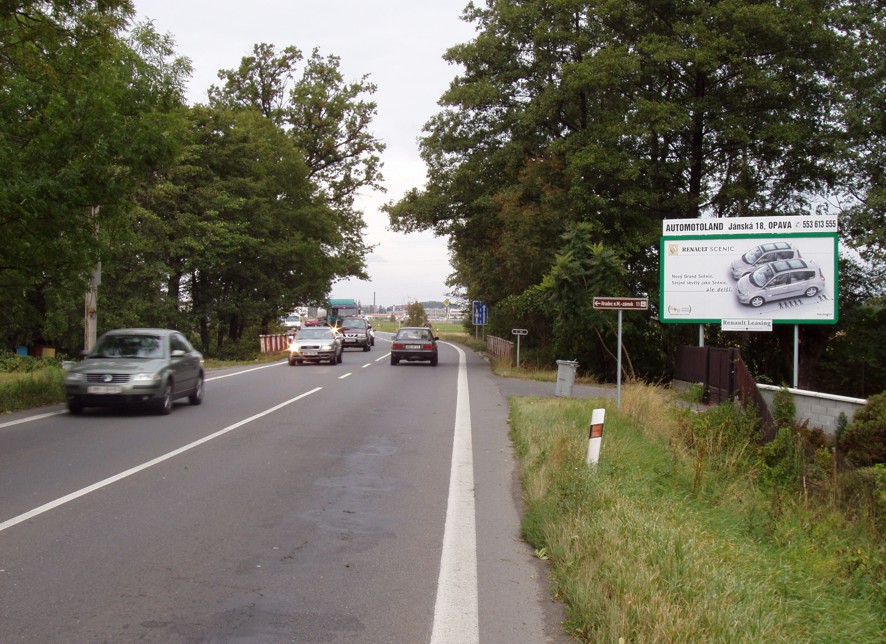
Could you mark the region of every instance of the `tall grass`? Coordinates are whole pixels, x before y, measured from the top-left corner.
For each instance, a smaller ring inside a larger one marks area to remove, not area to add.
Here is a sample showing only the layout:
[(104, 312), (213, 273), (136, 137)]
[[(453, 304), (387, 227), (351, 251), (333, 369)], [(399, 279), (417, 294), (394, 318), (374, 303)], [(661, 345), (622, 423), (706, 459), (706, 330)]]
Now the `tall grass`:
[(64, 378), (64, 370), (59, 366), (51, 366), (32, 372), (8, 374), (4, 373), (0, 383), (0, 413), (4, 413), (59, 403), (65, 401)]
[[(668, 393), (656, 387), (626, 385), (619, 412), (611, 401), (578, 399), (513, 399), (511, 407), (512, 436), (520, 461), (526, 507), (524, 535), (550, 561), (555, 594), (564, 600), (568, 610), (567, 630), (582, 642), (740, 642), (886, 642), (886, 586), (882, 577), (884, 552), (877, 537), (828, 512), (812, 518), (801, 506), (760, 486), (751, 423), (746, 419), (711, 418), (698, 426), (687, 411), (674, 413)], [(585, 464), (589, 418), (594, 407), (607, 408), (600, 463), (592, 468)]]

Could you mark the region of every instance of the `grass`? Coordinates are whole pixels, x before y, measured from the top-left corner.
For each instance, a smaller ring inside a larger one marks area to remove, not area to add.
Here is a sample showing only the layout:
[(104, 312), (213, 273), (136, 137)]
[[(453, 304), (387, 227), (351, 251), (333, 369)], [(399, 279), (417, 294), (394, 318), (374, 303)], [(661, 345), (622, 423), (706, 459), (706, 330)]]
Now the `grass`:
[[(620, 412), (610, 400), (517, 398), (511, 401), (511, 434), (520, 462), (526, 511), (523, 526), (526, 539), (550, 562), (554, 594), (565, 602), (568, 613), (567, 631), (581, 642), (801, 642), (886, 642), (886, 582), (875, 573), (882, 570), (883, 544), (873, 536), (826, 512), (811, 517), (779, 496), (761, 490), (747, 470), (733, 465), (729, 474), (708, 474), (703, 492), (697, 490), (696, 462), (675, 445), (681, 429), (672, 412), (672, 393), (661, 388), (634, 384), (625, 386)], [(589, 418), (594, 407), (605, 407), (607, 415), (600, 462), (594, 469), (585, 464)], [(854, 559), (868, 557), (868, 569), (860, 575)]]
[(4, 413), (59, 403), (65, 401), (64, 388), (64, 371), (60, 366), (43, 368), (37, 371), (21, 373), (0, 373), (0, 413)]

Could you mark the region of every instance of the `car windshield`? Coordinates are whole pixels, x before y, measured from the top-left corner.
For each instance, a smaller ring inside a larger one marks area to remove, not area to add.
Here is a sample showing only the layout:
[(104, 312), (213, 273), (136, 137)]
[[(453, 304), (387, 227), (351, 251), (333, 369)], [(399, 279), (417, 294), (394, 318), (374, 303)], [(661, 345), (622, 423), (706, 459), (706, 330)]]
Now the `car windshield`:
[(761, 256), (763, 251), (760, 247), (755, 247), (755, 248), (747, 252), (742, 258), (745, 263), (750, 264), (754, 264), (757, 260)]
[(342, 327), (354, 329), (357, 328), (363, 329), (366, 328), (366, 322), (363, 320), (342, 320)]
[(756, 287), (764, 287), (770, 279), (774, 276), (774, 271), (767, 265), (766, 265), (751, 274), (750, 280)]
[(304, 329), (298, 333), (297, 338), (301, 340), (306, 339), (329, 339), (331, 336), (331, 332), (329, 329), (321, 328), (307, 328), (309, 329)]
[(430, 335), (429, 331), (422, 329), (407, 329), (405, 330), (401, 330), (398, 334), (397, 339), (402, 340), (430, 340)]
[(91, 358), (112, 358), (116, 357), (137, 358), (162, 358), (164, 354), (161, 338), (155, 335), (113, 334), (102, 336), (89, 356)]

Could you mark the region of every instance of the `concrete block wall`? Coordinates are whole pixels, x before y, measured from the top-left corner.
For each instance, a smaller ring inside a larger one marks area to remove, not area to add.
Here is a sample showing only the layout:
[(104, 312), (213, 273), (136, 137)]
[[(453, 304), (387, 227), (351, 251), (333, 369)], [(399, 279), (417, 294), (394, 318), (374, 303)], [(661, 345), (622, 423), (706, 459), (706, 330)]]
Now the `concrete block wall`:
[[(827, 434), (832, 436), (836, 434), (838, 419), (842, 412), (850, 423), (857, 410), (866, 405), (866, 400), (797, 389), (790, 388), (786, 389), (793, 395), (797, 421), (808, 420), (810, 428), (820, 428)], [(780, 387), (770, 385), (758, 384), (758, 389), (769, 407), (772, 411), (775, 393)]]

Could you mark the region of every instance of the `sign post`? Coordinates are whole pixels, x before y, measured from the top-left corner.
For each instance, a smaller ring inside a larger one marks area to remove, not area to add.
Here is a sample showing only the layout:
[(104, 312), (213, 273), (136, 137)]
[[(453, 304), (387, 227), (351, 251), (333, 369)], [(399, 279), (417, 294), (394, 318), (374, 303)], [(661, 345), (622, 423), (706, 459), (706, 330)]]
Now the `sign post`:
[(596, 310), (618, 310), (618, 328), (617, 377), (617, 408), (620, 409), (621, 401), (622, 346), (622, 310), (648, 310), (649, 306), (648, 298), (593, 297), (593, 308)]
[(487, 325), (488, 309), (486, 303), (482, 301), (472, 301), (472, 320), (475, 327), (475, 337), (479, 337), (479, 331), (478, 327)]
[(519, 369), (520, 363), (520, 340), (521, 336), (528, 335), (528, 329), (522, 329), (516, 328), (512, 330), (512, 334), (517, 337), (516, 367)]

